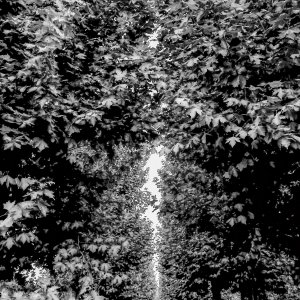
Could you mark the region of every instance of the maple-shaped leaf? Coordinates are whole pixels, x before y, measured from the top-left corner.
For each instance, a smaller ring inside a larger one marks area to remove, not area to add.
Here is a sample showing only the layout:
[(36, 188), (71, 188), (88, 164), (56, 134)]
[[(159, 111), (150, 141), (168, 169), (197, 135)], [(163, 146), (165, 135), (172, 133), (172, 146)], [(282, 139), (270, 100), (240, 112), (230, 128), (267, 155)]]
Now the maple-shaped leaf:
[(5, 246), (9, 249), (13, 248), (12, 247), (15, 243), (13, 238), (11, 237), (9, 237), (5, 242)]
[(121, 246), (119, 245), (113, 245), (110, 249), (109, 251), (110, 255), (115, 256), (113, 257), (117, 256), (120, 250)]
[(94, 290), (92, 292), (91, 290), (91, 295), (93, 300), (105, 300), (105, 297), (104, 297), (100, 295)]
[(127, 70), (123, 71), (119, 69), (116, 69), (116, 72), (114, 76), (116, 80), (117, 81), (121, 81), (127, 74)]
[(187, 108), (189, 107), (189, 100), (186, 98), (176, 98), (175, 101), (177, 104), (177, 105)]
[(102, 263), (100, 267), (101, 270), (105, 272), (109, 272), (107, 271), (111, 268), (110, 267), (109, 263)]
[(0, 184), (2, 184), (6, 183), (6, 186), (9, 187), (11, 185), (15, 185), (16, 183), (15, 179), (8, 175), (4, 175), (4, 176), (0, 178)]
[(7, 201), (9, 202), (6, 202), (3, 206), (4, 209), (8, 211), (10, 211), (15, 205), (15, 201), (13, 202)]
[(28, 299), (24, 294), (24, 292), (22, 291), (16, 291), (18, 292), (14, 292), (13, 295), (14, 299), (17, 300), (23, 300)]
[(234, 226), (235, 222), (235, 218), (231, 217), (233, 218), (230, 218), (227, 222), (230, 226)]
[(30, 238), (28, 234), (26, 233), (22, 233), (16, 237), (16, 241), (20, 241), (24, 244), (25, 243), (30, 242)]
[(108, 246), (106, 245), (102, 245), (98, 247), (98, 250), (103, 252), (107, 250), (108, 248)]
[(258, 54), (256, 54), (248, 57), (251, 59), (249, 60), (255, 63), (256, 65), (260, 65), (261, 64), (261, 60), (265, 58), (265, 56)]
[(121, 284), (123, 280), (122, 279), (118, 274), (117, 276), (114, 276), (116, 277), (112, 280), (112, 284), (115, 284), (120, 285)]
[(181, 149), (185, 148), (184, 147), (184, 145), (180, 143), (178, 143), (172, 148), (174, 149), (172, 149), (175, 154), (177, 154), (180, 150)]
[(188, 60), (186, 64), (188, 67), (192, 67), (193, 66), (198, 62), (198, 58), (193, 58), (189, 60)]
[(240, 83), (240, 80), (238, 75), (231, 83), (233, 87), (238, 87)]
[(54, 286), (47, 289), (47, 299), (52, 300), (59, 300), (59, 294), (58, 287), (56, 286)]
[(39, 149), (39, 151), (41, 151), (45, 149), (46, 148), (48, 148), (48, 144), (43, 140), (37, 137), (36, 136), (33, 140), (33, 145), (34, 147)]
[(246, 168), (247, 168), (248, 164), (247, 160), (245, 159), (244, 159), (236, 166), (238, 170), (239, 169), (241, 171)]
[(0, 223), (0, 228), (8, 228), (12, 226), (14, 222), (14, 219), (10, 216), (8, 217), (2, 221)]
[(102, 101), (102, 105), (103, 105), (108, 108), (109, 108), (116, 103), (116, 100), (114, 96), (111, 96), (107, 98)]
[(238, 204), (235, 204), (234, 208), (236, 208), (240, 213), (243, 209), (243, 207), (244, 205), (240, 203), (236, 203)]
[(233, 137), (235, 136), (228, 138), (226, 139), (226, 143), (229, 143), (231, 147), (233, 147), (237, 144), (236, 143), (240, 142), (240, 139), (237, 137)]
[(285, 138), (281, 138), (278, 142), (279, 146), (283, 146), (285, 148), (289, 148), (289, 147), (291, 143), (291, 141), (287, 138), (283, 137)]
[(225, 102), (229, 107), (232, 106), (239, 104), (240, 101), (238, 99), (234, 98), (229, 98), (225, 100)]
[(47, 206), (46, 206), (44, 201), (42, 202), (43, 201), (38, 201), (37, 204), (37, 206), (41, 212), (43, 216), (46, 216), (49, 210)]
[(241, 215), (237, 217), (237, 220), (238, 222), (246, 225), (247, 221), (247, 218), (245, 216)]
[(94, 244), (92, 244), (88, 246), (88, 249), (93, 253), (94, 253), (98, 250), (98, 246)]
[(252, 219), (252, 221), (255, 217), (253, 213), (249, 211), (248, 214), (249, 219)]
[(19, 186), (24, 190), (26, 190), (28, 186), (34, 183), (35, 181), (29, 178), (21, 178)]
[(189, 8), (189, 9), (193, 10), (197, 10), (198, 8), (198, 7), (197, 3), (193, 0), (188, 0), (186, 3), (186, 4)]
[(43, 189), (43, 194), (48, 197), (52, 199), (54, 199), (54, 195), (53, 191), (46, 189), (44, 191)]
[(266, 83), (272, 88), (280, 88), (282, 86), (282, 82), (280, 81), (275, 81), (271, 82)]
[(248, 134), (246, 131), (242, 130), (241, 129), (238, 133), (241, 138), (244, 139), (245, 139), (245, 138)]
[(202, 115), (202, 110), (198, 108), (192, 108), (189, 112), (189, 114), (192, 120), (193, 119), (195, 118), (197, 114), (200, 116)]

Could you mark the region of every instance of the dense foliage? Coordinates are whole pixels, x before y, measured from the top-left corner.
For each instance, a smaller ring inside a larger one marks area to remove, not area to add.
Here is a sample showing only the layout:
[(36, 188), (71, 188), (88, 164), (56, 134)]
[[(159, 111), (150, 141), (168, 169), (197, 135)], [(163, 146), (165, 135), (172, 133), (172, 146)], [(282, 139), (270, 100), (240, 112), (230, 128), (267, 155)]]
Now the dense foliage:
[[(265, 299), (266, 291), (283, 292), (280, 276), (291, 275), (287, 261), (289, 256), (299, 258), (299, 165), (298, 160), (300, 143), (299, 128), (299, 78), (300, 63), (299, 59), (300, 9), (298, 1), (190, 1), (163, 1), (159, 3), (161, 19), (157, 55), (168, 75), (163, 95), (165, 124), (165, 143), (170, 150), (169, 159), (172, 163), (166, 170), (162, 188), (165, 193), (161, 208), (162, 221), (169, 217), (172, 221), (166, 221), (164, 231), (177, 231), (178, 240), (184, 239), (177, 253), (171, 252), (170, 256), (163, 250), (163, 261), (175, 260), (177, 277), (183, 285), (171, 299), (195, 299), (203, 289), (206, 296), (211, 291), (213, 299), (220, 299), (221, 289), (236, 288), (241, 292), (243, 299)], [(173, 239), (166, 239), (167, 246), (174, 250)], [(299, 269), (297, 265), (291, 268), (297, 273)]]
[[(300, 3), (294, 0), (148, 0), (0, 0), (0, 7), (0, 217), (0, 279), (5, 281), (1, 287), (3, 297), (39, 299), (146, 299), (229, 299), (237, 291), (243, 300), (283, 297), (291, 300), (297, 293), (297, 280), (299, 276), (300, 214), (299, 122), (300, 100)], [(155, 294), (154, 270), (151, 261), (154, 250), (151, 225), (142, 217), (148, 204), (153, 203), (150, 195), (141, 189), (146, 179), (143, 165), (150, 150), (144, 145), (160, 137), (168, 153), (160, 184), (163, 198), (159, 206), (161, 222), (159, 247), (161, 267), (160, 288)], [(26, 280), (22, 274), (30, 274), (33, 264), (41, 268), (44, 275), (37, 281)], [(158, 36), (158, 47), (149, 47), (148, 38), (153, 32)]]
[(142, 149), (141, 144), (156, 136), (155, 129), (149, 125), (157, 123), (148, 84), (147, 80), (152, 71), (147, 64), (147, 53), (146, 34), (152, 27), (153, 13), (145, 1), (42, 1), (2, 0), (0, 7), (0, 80), (1, 84), (0, 93), (1, 128), (0, 153), (1, 161), (0, 180), (1, 206), (0, 210), (1, 252), (0, 273), (1, 279), (16, 279), (22, 284), (22, 278), (15, 278), (20, 271), (30, 269), (33, 262), (48, 270), (54, 281), (53, 293), (62, 286), (71, 287), (76, 294), (85, 297), (122, 297), (134, 299), (136, 291), (127, 291), (128, 296), (123, 295), (131, 282), (151, 259), (151, 226), (140, 218), (151, 200), (149, 195), (139, 192), (146, 178), (141, 171), (142, 151), (121, 150), (116, 145), (124, 144)]

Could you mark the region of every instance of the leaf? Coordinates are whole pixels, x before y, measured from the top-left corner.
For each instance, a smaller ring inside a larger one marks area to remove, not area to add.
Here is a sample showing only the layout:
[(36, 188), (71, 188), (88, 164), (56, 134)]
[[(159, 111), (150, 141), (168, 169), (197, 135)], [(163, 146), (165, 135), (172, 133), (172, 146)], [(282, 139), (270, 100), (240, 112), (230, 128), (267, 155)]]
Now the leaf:
[(102, 245), (100, 246), (99, 246), (98, 250), (103, 252), (107, 250), (108, 246), (106, 245)]
[(123, 71), (119, 70), (121, 69), (116, 69), (116, 74), (114, 76), (116, 80), (117, 81), (121, 81), (127, 74), (127, 70)]
[(13, 209), (15, 205), (15, 201), (13, 202), (7, 201), (9, 202), (6, 202), (3, 206), (4, 209), (8, 211), (11, 211), (12, 207)]
[(244, 139), (245, 139), (248, 134), (246, 131), (242, 130), (241, 129), (238, 133), (241, 138)]
[(265, 56), (258, 54), (254, 54), (256, 55), (249, 56), (251, 62), (253, 62), (257, 65), (260, 65), (261, 63), (261, 59), (264, 59), (265, 57)]
[(226, 143), (229, 143), (231, 147), (233, 147), (237, 144), (236, 143), (240, 142), (240, 139), (236, 137), (229, 137), (231, 138), (226, 139)]
[(282, 138), (278, 141), (279, 145), (279, 146), (283, 146), (285, 148), (289, 148), (289, 147), (291, 143), (289, 139), (287, 138)]
[(254, 214), (253, 213), (249, 211), (248, 214), (249, 219), (254, 219)]
[(199, 116), (203, 115), (202, 114), (202, 110), (198, 108), (194, 108), (189, 111), (189, 116), (190, 114), (191, 119), (194, 119), (198, 113)]
[(235, 222), (235, 218), (231, 217), (233, 218), (231, 218), (226, 222), (229, 223), (230, 226), (234, 226)]
[(237, 221), (241, 223), (246, 225), (247, 219), (245, 216), (241, 215), (237, 217)]
[(24, 190), (26, 190), (27, 187), (33, 183), (35, 182), (29, 178), (21, 178), (20, 183), (20, 187)]
[(16, 291), (18, 292), (14, 292), (13, 296), (15, 299), (16, 300), (24, 300), (28, 298), (24, 295), (24, 292), (20, 291)]
[(282, 87), (282, 82), (280, 81), (275, 81), (271, 82), (266, 83), (272, 88), (277, 88)]
[(9, 249), (11, 249), (14, 244), (15, 244), (13, 238), (9, 237), (11, 238), (8, 238), (5, 242), (6, 247)]
[(14, 219), (10, 216), (8, 217), (2, 221), (0, 223), (0, 228), (6, 227), (7, 228), (11, 227), (13, 225), (14, 221)]
[(110, 270), (110, 265), (107, 263), (102, 263), (100, 267), (101, 270), (105, 272), (108, 272), (109, 268)]
[(43, 194), (49, 198), (54, 199), (54, 195), (53, 191), (46, 189), (44, 191), (43, 189)]
[(238, 75), (231, 83), (233, 87), (238, 87), (240, 83), (240, 79)]
[(193, 58), (189, 60), (188, 60), (186, 64), (188, 67), (191, 67), (195, 65), (196, 63), (197, 65), (198, 59), (199, 58)]
[(185, 108), (189, 108), (189, 100), (186, 98), (176, 98), (175, 101), (177, 104), (177, 105), (181, 106)]
[(48, 146), (46, 142), (41, 139), (37, 137), (36, 136), (33, 140), (33, 147), (38, 148), (40, 152), (41, 151), (44, 150), (46, 148), (48, 148)]
[(281, 113), (277, 113), (274, 117), (272, 121), (273, 124), (277, 126), (281, 123), (280, 114)]
[(16, 241), (19, 241), (20, 240), (23, 244), (27, 242), (30, 242), (30, 238), (28, 234), (26, 233), (22, 233), (16, 237)]
[(90, 292), (92, 293), (91, 294), (93, 298), (93, 300), (105, 300), (105, 297), (101, 296), (94, 290)]
[(178, 143), (172, 148), (174, 149), (172, 149), (175, 154), (177, 154), (180, 150), (181, 149), (185, 148), (184, 147), (184, 145), (180, 143)]
[(123, 280), (122, 279), (118, 274), (117, 276), (114, 276), (116, 277), (112, 280), (112, 284), (115, 284), (120, 285), (121, 284)]
[(236, 208), (240, 213), (243, 209), (243, 207), (244, 205), (240, 203), (236, 203), (238, 204), (235, 204), (234, 208)]
[(93, 253), (94, 253), (98, 250), (98, 246), (94, 244), (92, 244), (88, 246), (88, 250), (89, 250)]
[(189, 9), (193, 10), (197, 10), (198, 8), (198, 7), (197, 3), (193, 0), (188, 0), (188, 2), (186, 2), (186, 4), (189, 8)]
[(109, 251), (110, 255), (114, 256), (114, 257), (118, 256), (118, 254), (120, 250), (121, 246), (119, 245), (115, 245), (111, 246), (111, 247)]
[(38, 201), (37, 204), (37, 206), (41, 212), (43, 216), (46, 216), (49, 210), (47, 206), (42, 201)]
[(58, 288), (57, 286), (53, 286), (53, 287), (48, 288), (47, 293), (47, 299), (52, 300), (59, 300), (59, 295)]
[(9, 187), (11, 185), (15, 185), (16, 183), (15, 179), (8, 175), (6, 175), (0, 178), (0, 184), (2, 184), (6, 183), (6, 186)]
[(241, 171), (246, 168), (247, 168), (248, 164), (247, 160), (245, 159), (243, 159), (236, 167)]
[(107, 98), (102, 101), (102, 105), (108, 108), (109, 108), (116, 103), (116, 100), (114, 96), (111, 96)]
[(225, 100), (225, 104), (226, 102), (227, 106), (231, 107), (230, 106), (238, 105), (240, 101), (238, 99), (234, 98), (229, 98)]

